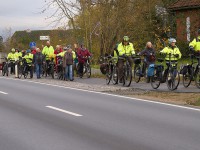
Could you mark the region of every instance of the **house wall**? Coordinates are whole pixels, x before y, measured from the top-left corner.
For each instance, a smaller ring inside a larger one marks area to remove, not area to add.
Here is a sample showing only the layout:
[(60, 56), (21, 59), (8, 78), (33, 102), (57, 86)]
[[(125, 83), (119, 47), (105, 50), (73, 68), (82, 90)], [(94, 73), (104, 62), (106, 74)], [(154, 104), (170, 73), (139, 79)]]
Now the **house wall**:
[(187, 30), (186, 21), (187, 17), (189, 17), (190, 23), (190, 29), (189, 27), (190, 33), (190, 40), (192, 40), (195, 36), (196, 38), (196, 32), (199, 27), (200, 29), (200, 9), (193, 9), (189, 10), (182, 10), (176, 11), (176, 15), (177, 31), (177, 38), (178, 40), (187, 42), (187, 32), (186, 28)]

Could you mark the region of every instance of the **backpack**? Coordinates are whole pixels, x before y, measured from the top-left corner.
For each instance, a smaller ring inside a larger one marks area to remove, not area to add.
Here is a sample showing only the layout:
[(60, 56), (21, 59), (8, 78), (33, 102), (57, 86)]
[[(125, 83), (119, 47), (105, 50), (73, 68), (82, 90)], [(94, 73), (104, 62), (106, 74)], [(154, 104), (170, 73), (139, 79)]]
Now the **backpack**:
[(73, 53), (71, 52), (66, 52), (64, 57), (66, 58), (66, 64), (68, 65), (72, 65), (73, 63)]

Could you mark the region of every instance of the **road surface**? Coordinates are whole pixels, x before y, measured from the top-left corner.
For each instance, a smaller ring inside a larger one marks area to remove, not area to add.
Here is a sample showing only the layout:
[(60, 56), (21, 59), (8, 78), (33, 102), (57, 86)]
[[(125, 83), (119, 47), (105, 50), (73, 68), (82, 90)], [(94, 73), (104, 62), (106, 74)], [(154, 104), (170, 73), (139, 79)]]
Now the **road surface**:
[(0, 78), (0, 149), (3, 150), (200, 150), (200, 110), (198, 109), (154, 102), (101, 93), (56, 86), (57, 85), (47, 85), (38, 83), (30, 82), (30, 80), (21, 80), (5, 78)]

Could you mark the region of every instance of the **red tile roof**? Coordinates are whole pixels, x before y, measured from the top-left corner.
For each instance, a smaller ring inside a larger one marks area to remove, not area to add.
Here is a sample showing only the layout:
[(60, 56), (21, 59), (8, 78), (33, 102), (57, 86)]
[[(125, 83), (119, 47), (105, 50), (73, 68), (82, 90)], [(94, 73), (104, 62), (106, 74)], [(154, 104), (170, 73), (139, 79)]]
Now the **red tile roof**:
[(196, 8), (200, 8), (200, 0), (177, 0), (177, 1), (170, 5), (168, 8), (172, 10), (176, 10), (187, 9)]

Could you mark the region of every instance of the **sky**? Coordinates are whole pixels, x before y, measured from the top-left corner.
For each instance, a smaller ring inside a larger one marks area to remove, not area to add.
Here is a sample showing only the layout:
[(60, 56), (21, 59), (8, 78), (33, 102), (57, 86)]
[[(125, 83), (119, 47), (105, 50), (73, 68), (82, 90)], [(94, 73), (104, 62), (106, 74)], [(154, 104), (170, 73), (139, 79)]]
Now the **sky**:
[(45, 19), (46, 17), (51, 15), (54, 11), (51, 12), (50, 10), (44, 13), (41, 13), (45, 5), (45, 0), (0, 0), (0, 36), (1, 36), (5, 37), (9, 28), (11, 28), (12, 34), (16, 31), (27, 30), (27, 29), (34, 30), (40, 30), (51, 29), (53, 28), (51, 24), (50, 24), (52, 20), (48, 19)]

